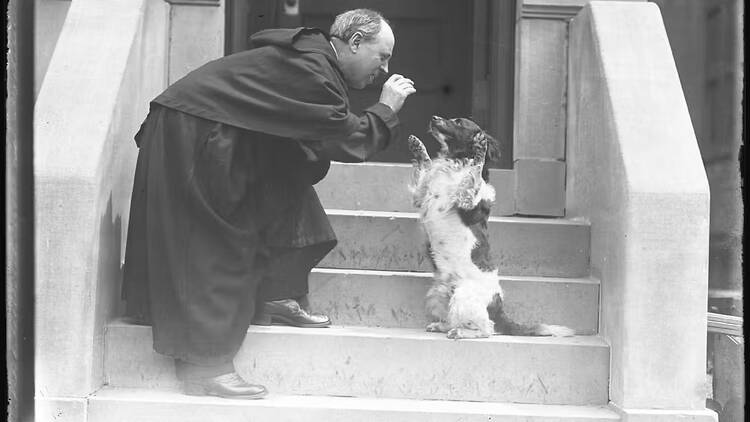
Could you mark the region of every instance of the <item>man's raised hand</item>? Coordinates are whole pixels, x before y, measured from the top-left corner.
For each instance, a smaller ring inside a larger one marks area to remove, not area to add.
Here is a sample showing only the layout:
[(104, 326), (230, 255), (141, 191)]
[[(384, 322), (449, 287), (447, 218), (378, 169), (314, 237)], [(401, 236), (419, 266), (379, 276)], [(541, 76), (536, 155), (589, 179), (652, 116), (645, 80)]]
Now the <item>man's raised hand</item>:
[(416, 92), (413, 81), (398, 74), (393, 74), (385, 82), (381, 91), (380, 102), (387, 105), (395, 112), (399, 112), (402, 107), (405, 100), (408, 96)]

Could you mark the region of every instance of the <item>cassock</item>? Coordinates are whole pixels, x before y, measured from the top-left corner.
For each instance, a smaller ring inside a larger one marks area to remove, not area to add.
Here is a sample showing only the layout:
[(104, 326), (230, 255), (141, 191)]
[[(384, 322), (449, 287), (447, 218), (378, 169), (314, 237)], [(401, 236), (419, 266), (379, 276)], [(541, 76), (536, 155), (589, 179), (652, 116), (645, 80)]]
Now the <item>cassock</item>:
[(256, 299), (271, 300), (306, 295), (308, 272), (335, 246), (336, 238), (313, 187), (327, 173), (331, 161), (358, 162), (385, 148), (396, 135), (399, 122), (393, 110), (379, 102), (355, 116), (349, 109), (348, 90), (327, 35), (314, 28), (264, 30), (252, 36), (249, 50), (214, 60), (183, 77), (152, 101), (149, 113), (134, 139), (139, 148), (132, 198), (124, 272), (123, 292), (128, 314), (152, 324), (155, 351), (195, 365), (214, 365), (230, 362), (241, 344), (254, 311)]

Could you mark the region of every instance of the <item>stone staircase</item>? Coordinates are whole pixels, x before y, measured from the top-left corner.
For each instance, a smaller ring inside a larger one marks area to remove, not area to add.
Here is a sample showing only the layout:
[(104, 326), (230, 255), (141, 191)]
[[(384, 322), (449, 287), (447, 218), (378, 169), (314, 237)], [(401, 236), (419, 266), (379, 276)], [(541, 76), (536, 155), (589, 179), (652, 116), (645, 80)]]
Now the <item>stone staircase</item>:
[(491, 177), (500, 199), (490, 220), (493, 254), (503, 278), (509, 314), (519, 320), (569, 325), (582, 335), (569, 338), (495, 336), (489, 339), (453, 341), (440, 334), (424, 332), (423, 298), (430, 282), (430, 263), (424, 247), (424, 237), (406, 191), (410, 170), (408, 164), (334, 164), (328, 177), (316, 187), (339, 238), (339, 246), (313, 271), (310, 280), (312, 306), (330, 315), (336, 325), (326, 329), (252, 326), (234, 365), (245, 378), (265, 384), (272, 394), (264, 400), (247, 401), (185, 396), (179, 392), (171, 361), (151, 351), (151, 328), (114, 321), (107, 326), (105, 341), (105, 386), (88, 399), (88, 421), (332, 421), (600, 421), (621, 419), (608, 405), (609, 345), (598, 336), (599, 282), (589, 276), (589, 225), (580, 221), (502, 216), (513, 212), (501, 199), (512, 190), (512, 171), (494, 170)]

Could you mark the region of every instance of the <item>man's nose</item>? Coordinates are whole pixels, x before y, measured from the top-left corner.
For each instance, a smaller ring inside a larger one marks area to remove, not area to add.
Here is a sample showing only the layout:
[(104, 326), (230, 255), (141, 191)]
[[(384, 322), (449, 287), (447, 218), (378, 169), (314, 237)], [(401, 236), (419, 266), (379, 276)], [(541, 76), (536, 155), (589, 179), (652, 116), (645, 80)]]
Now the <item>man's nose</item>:
[(380, 66), (380, 69), (383, 74), (388, 74), (388, 63), (384, 63), (384, 64)]

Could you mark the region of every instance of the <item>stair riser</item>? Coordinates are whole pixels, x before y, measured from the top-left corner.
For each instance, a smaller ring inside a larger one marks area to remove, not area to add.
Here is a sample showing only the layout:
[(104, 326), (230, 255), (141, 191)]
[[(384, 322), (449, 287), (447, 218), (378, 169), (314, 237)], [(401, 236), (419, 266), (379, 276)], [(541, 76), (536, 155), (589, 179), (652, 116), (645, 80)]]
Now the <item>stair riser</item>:
[[(349, 164), (333, 163), (328, 174), (315, 188), (322, 203), (325, 208), (336, 209), (383, 211), (415, 212), (408, 187), (412, 176), (411, 165), (387, 164)], [(490, 182), (496, 190), (496, 201), (491, 210), (492, 216), (505, 216), (514, 214), (514, 197), (515, 173), (511, 170), (491, 169), (490, 174)]]
[(269, 404), (267, 399), (244, 405), (232, 405), (232, 402), (207, 404), (201, 403), (185, 403), (141, 401), (127, 402), (108, 400), (93, 400), (89, 405), (88, 422), (245, 422), (249, 421), (256, 422), (385, 422), (485, 422), (489, 421), (508, 422), (560, 422), (564, 421), (613, 422), (620, 418), (571, 415), (548, 416), (518, 415), (511, 415), (496, 413), (481, 413), (441, 412), (377, 409), (297, 407), (280, 407)]
[[(577, 224), (543, 223), (532, 221), (491, 221), (489, 225), (493, 261), (501, 274), (539, 276), (586, 277), (589, 270), (589, 226)], [(427, 253), (425, 235), (416, 216), (412, 217), (395, 216), (391, 217), (360, 215), (331, 215), (330, 219), (339, 240), (338, 246), (317, 266), (323, 268), (333, 268), (412, 271), (432, 271), (433, 267)]]
[[(469, 341), (449, 341), (436, 334), (428, 338), (316, 335), (308, 329), (298, 329), (291, 332), (255, 331), (248, 336), (235, 360), (235, 368), (248, 380), (261, 382), (276, 394), (318, 395), (505, 402), (578, 405), (607, 404), (608, 347), (585, 344), (563, 344), (552, 342), (529, 343), (512, 340), (505, 342), (479, 340)], [(110, 327), (107, 338), (107, 381), (109, 385), (119, 387), (159, 387), (176, 385), (171, 362), (155, 354), (151, 349), (150, 328), (138, 327), (129, 334), (122, 334), (123, 329)]]
[(269, 388), (287, 394), (319, 394), (351, 396), (555, 404), (603, 404), (607, 402), (608, 351), (604, 347), (598, 350), (585, 347), (534, 345), (508, 343), (501, 345), (478, 341), (472, 343), (455, 341), (435, 343), (429, 341), (339, 337), (322, 341), (314, 336), (300, 335), (281, 336), (260, 334), (250, 338), (243, 346), (236, 363), (240, 374), (250, 378), (268, 380)]
[[(337, 325), (377, 326), (386, 327), (421, 328), (428, 323), (424, 313), (424, 297), (432, 281), (430, 275), (422, 275), (363, 273), (347, 273), (312, 271), (310, 278), (310, 298), (313, 309), (328, 314)], [(527, 323), (543, 323), (563, 325), (573, 328), (580, 334), (593, 334), (597, 332), (598, 300), (598, 284), (587, 282), (547, 282), (524, 279), (505, 279), (501, 281), (505, 296), (505, 305), (508, 314), (517, 321)]]

